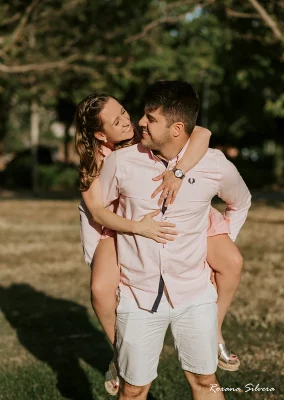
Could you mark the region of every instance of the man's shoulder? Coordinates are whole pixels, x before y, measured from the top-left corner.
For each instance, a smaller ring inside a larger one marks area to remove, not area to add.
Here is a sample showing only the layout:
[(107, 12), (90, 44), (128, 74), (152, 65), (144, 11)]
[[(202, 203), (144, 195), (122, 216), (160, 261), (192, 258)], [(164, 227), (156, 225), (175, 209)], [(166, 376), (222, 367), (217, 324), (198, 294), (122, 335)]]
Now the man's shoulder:
[(207, 153), (206, 152), (205, 156), (213, 158), (216, 158), (225, 157), (224, 153), (218, 149), (208, 148)]
[(205, 171), (208, 170), (219, 170), (220, 164), (222, 161), (227, 160), (225, 156), (220, 150), (216, 149), (209, 148), (204, 156), (194, 168), (195, 169), (199, 170), (200, 169)]
[(204, 160), (213, 163), (211, 162), (218, 164), (218, 165), (223, 162), (227, 162), (228, 161), (225, 155), (221, 150), (217, 149), (209, 148), (206, 153), (204, 157)]

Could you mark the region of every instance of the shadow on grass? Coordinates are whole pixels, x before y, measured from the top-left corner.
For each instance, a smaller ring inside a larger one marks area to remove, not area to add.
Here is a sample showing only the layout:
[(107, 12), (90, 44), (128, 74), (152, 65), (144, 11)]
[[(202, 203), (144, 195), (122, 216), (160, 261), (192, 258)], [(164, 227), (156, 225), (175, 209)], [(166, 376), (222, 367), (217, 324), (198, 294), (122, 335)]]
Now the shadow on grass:
[(92, 389), (85, 372), (78, 362), (80, 358), (103, 374), (107, 369), (108, 363), (112, 356), (110, 348), (103, 334), (91, 324), (86, 308), (72, 301), (59, 299), (48, 296), (44, 293), (36, 290), (28, 284), (14, 284), (9, 287), (0, 286), (0, 307), (6, 318), (16, 331), (20, 343), (37, 359), (49, 365), (56, 375), (57, 379), (57, 387), (63, 397), (74, 400), (93, 400)]

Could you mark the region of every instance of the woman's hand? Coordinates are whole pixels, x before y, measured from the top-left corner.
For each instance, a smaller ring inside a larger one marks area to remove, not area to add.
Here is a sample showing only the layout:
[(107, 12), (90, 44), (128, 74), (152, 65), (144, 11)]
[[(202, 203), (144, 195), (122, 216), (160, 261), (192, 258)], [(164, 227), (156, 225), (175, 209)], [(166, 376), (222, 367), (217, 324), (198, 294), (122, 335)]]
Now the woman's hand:
[(141, 220), (136, 223), (135, 231), (134, 233), (154, 240), (159, 243), (165, 244), (169, 241), (173, 241), (175, 239), (174, 236), (178, 234), (175, 230), (168, 228), (175, 228), (175, 224), (162, 221), (163, 222), (156, 221), (152, 218), (161, 213), (161, 210), (157, 210), (148, 214)]
[(167, 207), (168, 205), (173, 203), (180, 188), (182, 184), (182, 179), (177, 178), (171, 170), (169, 170), (164, 172), (160, 175), (156, 177), (152, 178), (155, 182), (156, 181), (163, 179), (163, 180), (162, 184), (158, 187), (152, 195), (151, 197), (154, 198), (158, 193), (162, 191), (160, 198), (158, 202), (158, 206), (159, 206), (163, 203), (164, 199), (166, 199), (165, 206)]

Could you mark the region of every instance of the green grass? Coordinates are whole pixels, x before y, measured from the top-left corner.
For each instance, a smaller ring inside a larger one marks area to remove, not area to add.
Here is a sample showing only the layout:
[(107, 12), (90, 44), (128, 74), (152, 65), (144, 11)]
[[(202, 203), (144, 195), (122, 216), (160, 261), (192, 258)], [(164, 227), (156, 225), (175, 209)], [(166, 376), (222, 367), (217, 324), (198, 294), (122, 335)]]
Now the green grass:
[[(0, 237), (1, 267), (0, 274), (0, 327), (0, 400), (102, 400), (109, 399), (104, 390), (104, 373), (111, 358), (110, 348), (94, 315), (89, 302), (89, 268), (82, 262), (76, 201), (1, 200)], [(254, 204), (238, 242), (246, 261), (241, 285), (224, 326), (224, 336), (232, 348), (239, 354), (242, 363), (239, 371), (235, 373), (217, 372), (223, 387), (243, 388), (248, 382), (263, 387), (275, 387), (275, 392), (228, 393), (226, 399), (284, 399), (284, 377), (283, 364), (284, 300), (283, 279), (284, 245), (283, 238), (284, 208), (281, 204), (276, 207), (260, 204)], [(153, 382), (149, 399), (164, 400), (190, 399), (189, 389), (179, 365), (170, 334), (168, 333), (159, 366), (159, 377)]]

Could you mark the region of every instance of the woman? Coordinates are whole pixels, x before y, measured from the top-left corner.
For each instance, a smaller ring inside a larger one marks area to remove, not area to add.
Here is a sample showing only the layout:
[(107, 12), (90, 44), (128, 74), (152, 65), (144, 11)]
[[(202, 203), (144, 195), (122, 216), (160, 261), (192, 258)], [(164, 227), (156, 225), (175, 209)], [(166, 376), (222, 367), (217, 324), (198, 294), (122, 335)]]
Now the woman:
[[(115, 249), (115, 234), (111, 229), (120, 232), (139, 234), (162, 243), (173, 239), (177, 233), (173, 229), (175, 225), (154, 221), (153, 217), (159, 214), (160, 210), (155, 211), (138, 222), (125, 219), (104, 208), (98, 179), (104, 158), (117, 148), (135, 144), (139, 140), (130, 121), (130, 117), (121, 105), (113, 98), (107, 95), (90, 95), (79, 104), (77, 109), (76, 148), (80, 158), (80, 187), (86, 207), (81, 205), (81, 218), (87, 215), (90, 222), (90, 214), (94, 221), (98, 224), (87, 233), (90, 248), (84, 251), (88, 256), (90, 264), (92, 258), (91, 290), (93, 307), (110, 341), (114, 345), (115, 335), (115, 323), (116, 291), (120, 278)], [(227, 370), (237, 370), (240, 364), (238, 358), (229, 351), (224, 342), (221, 331), (223, 321), (239, 283), (242, 266), (242, 258), (238, 250), (229, 237), (229, 224), (217, 210), (211, 209), (208, 233), (208, 249), (207, 260), (216, 273), (216, 282), (218, 294), (218, 335), (220, 352), (218, 366)], [(204, 128), (196, 127), (192, 133), (190, 143), (184, 155), (175, 167), (186, 172), (195, 166), (207, 151), (210, 136), (210, 132)], [(160, 206), (164, 200), (166, 206), (174, 201), (177, 193), (182, 183), (181, 179), (176, 178), (172, 171), (168, 171), (153, 179), (157, 181), (163, 179), (163, 182), (152, 195), (152, 198), (162, 191), (158, 204)], [(107, 390), (113, 393), (117, 392), (117, 381), (107, 382)], [(82, 230), (83, 236), (86, 226), (86, 217)], [(105, 227), (100, 237), (100, 225)]]

